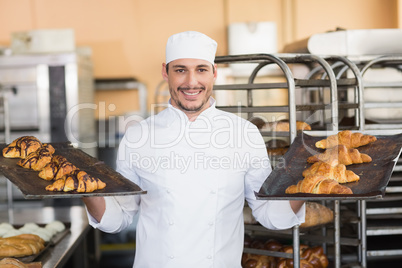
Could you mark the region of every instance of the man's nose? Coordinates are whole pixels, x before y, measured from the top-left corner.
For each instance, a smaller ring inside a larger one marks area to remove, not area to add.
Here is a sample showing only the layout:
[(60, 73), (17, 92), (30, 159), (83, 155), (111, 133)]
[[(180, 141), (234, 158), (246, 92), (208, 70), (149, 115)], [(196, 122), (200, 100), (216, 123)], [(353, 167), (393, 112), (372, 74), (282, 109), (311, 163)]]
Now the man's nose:
[(188, 83), (189, 87), (193, 88), (193, 87), (197, 86), (198, 82), (198, 80), (195, 72), (188, 72), (187, 81), (187, 85)]

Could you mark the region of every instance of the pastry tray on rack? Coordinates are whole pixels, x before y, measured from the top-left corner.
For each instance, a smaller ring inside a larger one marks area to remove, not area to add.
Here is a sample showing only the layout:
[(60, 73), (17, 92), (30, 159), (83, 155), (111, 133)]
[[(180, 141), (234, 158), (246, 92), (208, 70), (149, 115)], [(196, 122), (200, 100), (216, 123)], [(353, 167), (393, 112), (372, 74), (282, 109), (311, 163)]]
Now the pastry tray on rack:
[(351, 170), (361, 177), (359, 181), (344, 184), (352, 189), (353, 194), (349, 195), (333, 194), (307, 194), (303, 193), (291, 194), (286, 194), (285, 191), (287, 187), (294, 184), (303, 179), (302, 174), (303, 170), (312, 165), (307, 162), (307, 158), (312, 155), (324, 152), (324, 150), (315, 147), (315, 142), (328, 136), (316, 136), (307, 134), (302, 131), (295, 139), (286, 153), (283, 158), (279, 159), (277, 165), (265, 181), (259, 191), (255, 193), (257, 199), (310, 200), (328, 200), (332, 199), (336, 200), (347, 199), (369, 199), (382, 198), (385, 194), (385, 190), (401, 152), (402, 142), (402, 134), (390, 135), (374, 135), (378, 138), (375, 142), (358, 148), (359, 152), (367, 154), (372, 157), (372, 162), (359, 164), (355, 164), (346, 166), (347, 170)]
[[(6, 158), (0, 155), (0, 172), (19, 188), (23, 195), (27, 199), (64, 198), (80, 198), (86, 196), (108, 196), (127, 195), (144, 194), (147, 192), (142, 190), (139, 186), (129, 180), (114, 170), (103, 162), (87, 154), (81, 150), (73, 147), (70, 143), (50, 143), (55, 149), (54, 155), (59, 155), (63, 156), (75, 166), (91, 175), (100, 179), (106, 183), (106, 188), (89, 193), (67, 192), (57, 192), (45, 190), (45, 187), (53, 182), (44, 180), (38, 176), (39, 172), (29, 169), (23, 168), (17, 165), (18, 159)], [(7, 144), (0, 144), (1, 151)]]

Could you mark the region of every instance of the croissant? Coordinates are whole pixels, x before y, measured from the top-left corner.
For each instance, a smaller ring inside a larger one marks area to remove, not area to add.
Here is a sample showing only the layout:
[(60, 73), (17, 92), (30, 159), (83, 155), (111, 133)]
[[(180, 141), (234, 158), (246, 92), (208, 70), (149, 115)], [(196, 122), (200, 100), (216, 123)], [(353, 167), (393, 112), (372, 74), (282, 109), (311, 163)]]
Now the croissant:
[(288, 187), (284, 192), (288, 194), (301, 193), (324, 194), (353, 194), (352, 190), (348, 186), (340, 185), (338, 182), (320, 175), (315, 175), (306, 177), (298, 182), (297, 185), (292, 185)]
[(361, 178), (360, 177), (352, 171), (348, 170), (346, 170), (346, 166), (343, 164), (339, 164), (334, 166), (330, 164), (323, 162), (320, 161), (315, 163), (311, 166), (303, 171), (302, 176), (306, 177), (314, 175), (321, 175), (326, 177), (327, 178), (332, 179), (340, 183), (345, 183), (350, 182), (357, 181)]
[(318, 148), (325, 149), (334, 147), (338, 145), (344, 145), (348, 148), (356, 148), (373, 142), (376, 141), (376, 137), (371, 135), (365, 135), (361, 133), (352, 133), (352, 132), (348, 130), (344, 130), (335, 135), (332, 135), (328, 137), (327, 138), (316, 142), (315, 145)]
[(21, 137), (14, 140), (14, 141), (4, 148), (2, 152), (4, 157), (9, 158), (21, 158), (23, 159), (32, 152), (36, 151), (38, 149), (42, 146), (42, 144), (36, 137), (32, 136), (23, 136)]
[(76, 190), (77, 192), (86, 193), (91, 192), (102, 189), (106, 187), (105, 183), (99, 179), (94, 177), (83, 171), (77, 169), (69, 174), (65, 175), (59, 179), (58, 179), (52, 184), (47, 186), (45, 189), (49, 191), (61, 191), (68, 192)]
[(51, 160), (51, 162), (46, 165), (39, 173), (39, 177), (45, 180), (56, 180), (60, 178), (64, 175), (68, 174), (77, 169), (72, 163), (68, 161), (65, 157), (57, 155), (54, 155)]
[(66, 177), (67, 176), (63, 176), (63, 177), (56, 180), (51, 184), (45, 187), (47, 188), (44, 188), (48, 191), (55, 191), (59, 192), (64, 190), (65, 183)]
[(325, 162), (332, 165), (335, 165), (335, 163), (346, 165), (357, 164), (364, 163), (373, 161), (369, 155), (361, 153), (356, 149), (352, 148), (348, 148), (344, 145), (336, 145), (338, 146), (325, 150), (324, 153), (314, 155), (307, 158), (307, 163), (314, 163), (320, 161)]
[(42, 169), (51, 161), (52, 157), (53, 154), (55, 150), (52, 145), (48, 144), (43, 144), (40, 148), (35, 151), (30, 153), (25, 159), (21, 159), (17, 164), (25, 168), (32, 169), (36, 171), (40, 171)]

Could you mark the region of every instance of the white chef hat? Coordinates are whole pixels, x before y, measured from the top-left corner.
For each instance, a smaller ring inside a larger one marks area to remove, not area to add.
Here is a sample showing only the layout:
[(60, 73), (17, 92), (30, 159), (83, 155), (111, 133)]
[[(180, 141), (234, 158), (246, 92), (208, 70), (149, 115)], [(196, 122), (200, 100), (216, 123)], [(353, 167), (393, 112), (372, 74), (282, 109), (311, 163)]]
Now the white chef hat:
[(168, 39), (166, 47), (166, 64), (174, 60), (178, 59), (187, 58), (200, 59), (208, 61), (214, 64), (215, 55), (217, 47), (217, 43), (212, 39), (204, 34), (194, 31), (187, 31), (179, 33), (173, 35)]

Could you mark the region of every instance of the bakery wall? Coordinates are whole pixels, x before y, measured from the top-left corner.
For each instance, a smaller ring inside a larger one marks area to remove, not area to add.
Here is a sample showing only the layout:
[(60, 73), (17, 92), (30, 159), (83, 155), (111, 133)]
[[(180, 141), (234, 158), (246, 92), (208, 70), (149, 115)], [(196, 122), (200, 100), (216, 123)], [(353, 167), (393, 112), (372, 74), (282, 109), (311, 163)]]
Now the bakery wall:
[[(164, 48), (167, 38), (174, 33), (186, 30), (197, 30), (207, 34), (219, 42), (217, 55), (227, 55), (227, 26), (233, 22), (268, 21), (276, 21), (278, 29), (278, 49), (282, 48), (285, 44), (308, 37), (312, 34), (336, 29), (338, 27), (349, 29), (368, 28), (401, 28), (401, 0), (340, 0), (336, 1), (324, 0), (217, 0), (194, 1), (182, 0), (115, 0), (0, 0), (0, 46), (9, 46), (11, 32), (37, 29), (60, 28), (74, 28), (77, 45), (90, 47), (93, 53), (94, 71), (95, 78), (135, 77), (145, 84), (148, 90), (148, 104), (153, 103), (155, 90), (161, 79), (161, 64), (164, 59)], [(98, 96), (97, 102), (108, 98), (107, 94), (103, 94), (107, 96)], [(137, 105), (134, 99), (132, 105)]]

